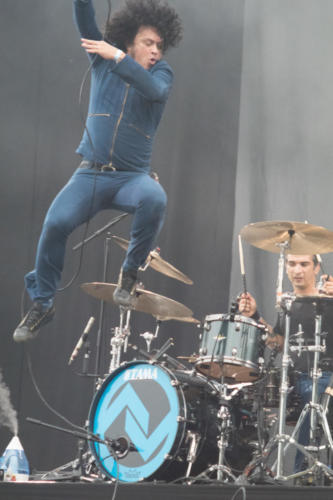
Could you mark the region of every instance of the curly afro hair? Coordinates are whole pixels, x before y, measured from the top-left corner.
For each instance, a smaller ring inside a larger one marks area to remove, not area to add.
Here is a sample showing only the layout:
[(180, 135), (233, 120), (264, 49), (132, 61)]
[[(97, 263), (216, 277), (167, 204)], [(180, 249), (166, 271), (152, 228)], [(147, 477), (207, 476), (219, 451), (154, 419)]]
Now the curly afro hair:
[(131, 45), (138, 31), (141, 26), (150, 26), (156, 29), (158, 33), (163, 40), (163, 52), (167, 51), (169, 47), (174, 47), (181, 41), (183, 29), (181, 21), (176, 11), (165, 2), (161, 0), (127, 0), (124, 8), (116, 12), (106, 24), (105, 33), (105, 39), (110, 43), (116, 46), (120, 49), (126, 52), (129, 45)]

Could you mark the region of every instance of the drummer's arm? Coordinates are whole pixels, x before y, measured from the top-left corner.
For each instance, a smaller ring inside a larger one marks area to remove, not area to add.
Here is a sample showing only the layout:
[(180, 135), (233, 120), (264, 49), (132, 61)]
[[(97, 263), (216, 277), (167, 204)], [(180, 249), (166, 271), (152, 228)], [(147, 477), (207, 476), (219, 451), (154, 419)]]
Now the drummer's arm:
[(238, 307), (239, 313), (254, 320), (257, 322), (262, 324), (266, 327), (267, 331), (267, 338), (265, 344), (271, 349), (275, 349), (282, 350), (283, 346), (283, 337), (280, 335), (274, 332), (273, 328), (265, 319), (261, 317), (258, 311), (256, 302), (254, 298), (251, 294), (247, 292), (248, 293), (242, 293), (239, 298)]

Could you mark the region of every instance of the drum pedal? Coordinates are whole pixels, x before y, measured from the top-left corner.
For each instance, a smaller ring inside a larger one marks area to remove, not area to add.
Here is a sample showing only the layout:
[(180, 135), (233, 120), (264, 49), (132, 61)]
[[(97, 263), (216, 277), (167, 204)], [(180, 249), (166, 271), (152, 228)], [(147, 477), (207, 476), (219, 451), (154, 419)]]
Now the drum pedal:
[(201, 439), (201, 437), (199, 433), (193, 432), (189, 430), (186, 437), (185, 443), (186, 445), (189, 441), (190, 442), (187, 456), (187, 461), (188, 465), (185, 476), (187, 478), (190, 476), (192, 467), (197, 457), (197, 452), (199, 443)]

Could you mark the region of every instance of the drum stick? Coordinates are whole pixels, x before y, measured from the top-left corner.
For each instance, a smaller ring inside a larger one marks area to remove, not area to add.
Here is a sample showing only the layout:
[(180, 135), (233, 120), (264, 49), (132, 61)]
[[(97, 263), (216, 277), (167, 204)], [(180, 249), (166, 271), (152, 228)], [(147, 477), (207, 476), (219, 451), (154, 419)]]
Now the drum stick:
[(326, 281), (329, 281), (330, 277), (330, 275), (325, 272), (324, 267), (322, 261), (321, 255), (320, 254), (316, 254), (316, 255), (320, 268), (321, 275), (317, 284), (317, 288), (320, 294), (321, 293), (326, 293), (323, 291), (323, 287)]
[(244, 261), (243, 249), (242, 244), (241, 236), (239, 233), (238, 238), (239, 247), (240, 267), (240, 271), (242, 276), (243, 284), (243, 291), (246, 295), (247, 292), (246, 279)]

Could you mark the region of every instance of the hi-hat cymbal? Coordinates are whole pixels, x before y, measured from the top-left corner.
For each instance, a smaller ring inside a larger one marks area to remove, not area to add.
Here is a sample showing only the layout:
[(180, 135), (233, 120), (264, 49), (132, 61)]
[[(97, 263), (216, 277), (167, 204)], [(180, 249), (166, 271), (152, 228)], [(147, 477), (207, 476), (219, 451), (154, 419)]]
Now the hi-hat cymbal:
[(295, 296), (295, 302), (305, 303), (322, 304), (328, 304), (331, 306), (333, 303), (333, 296), (331, 296), (323, 294), (320, 294), (316, 295), (308, 295), (304, 296), (298, 295)]
[[(132, 309), (150, 314), (156, 318), (163, 321), (167, 319), (187, 320), (187, 318), (191, 318), (193, 313), (188, 307), (174, 300), (144, 289), (137, 288), (135, 292), (135, 296)], [(105, 301), (113, 303), (113, 293), (117, 286), (116, 284), (108, 283), (102, 283), (94, 282), (82, 284), (81, 287), (85, 292), (94, 297)]]
[[(172, 265), (163, 259), (159, 254), (157, 250), (152, 250), (149, 254), (147, 260), (147, 264), (155, 270), (161, 273), (170, 277), (191, 285), (193, 284), (193, 281), (187, 276)], [(119, 246), (125, 250), (127, 250), (129, 243), (129, 241), (123, 238), (113, 235), (112, 237)]]
[(271, 252), (278, 253), (280, 252), (279, 244), (288, 241), (290, 246), (287, 248), (286, 253), (293, 254), (321, 254), (333, 251), (333, 232), (323, 227), (310, 224), (290, 221), (265, 221), (263, 222), (253, 223), (243, 227), (240, 232), (243, 239), (254, 246)]

